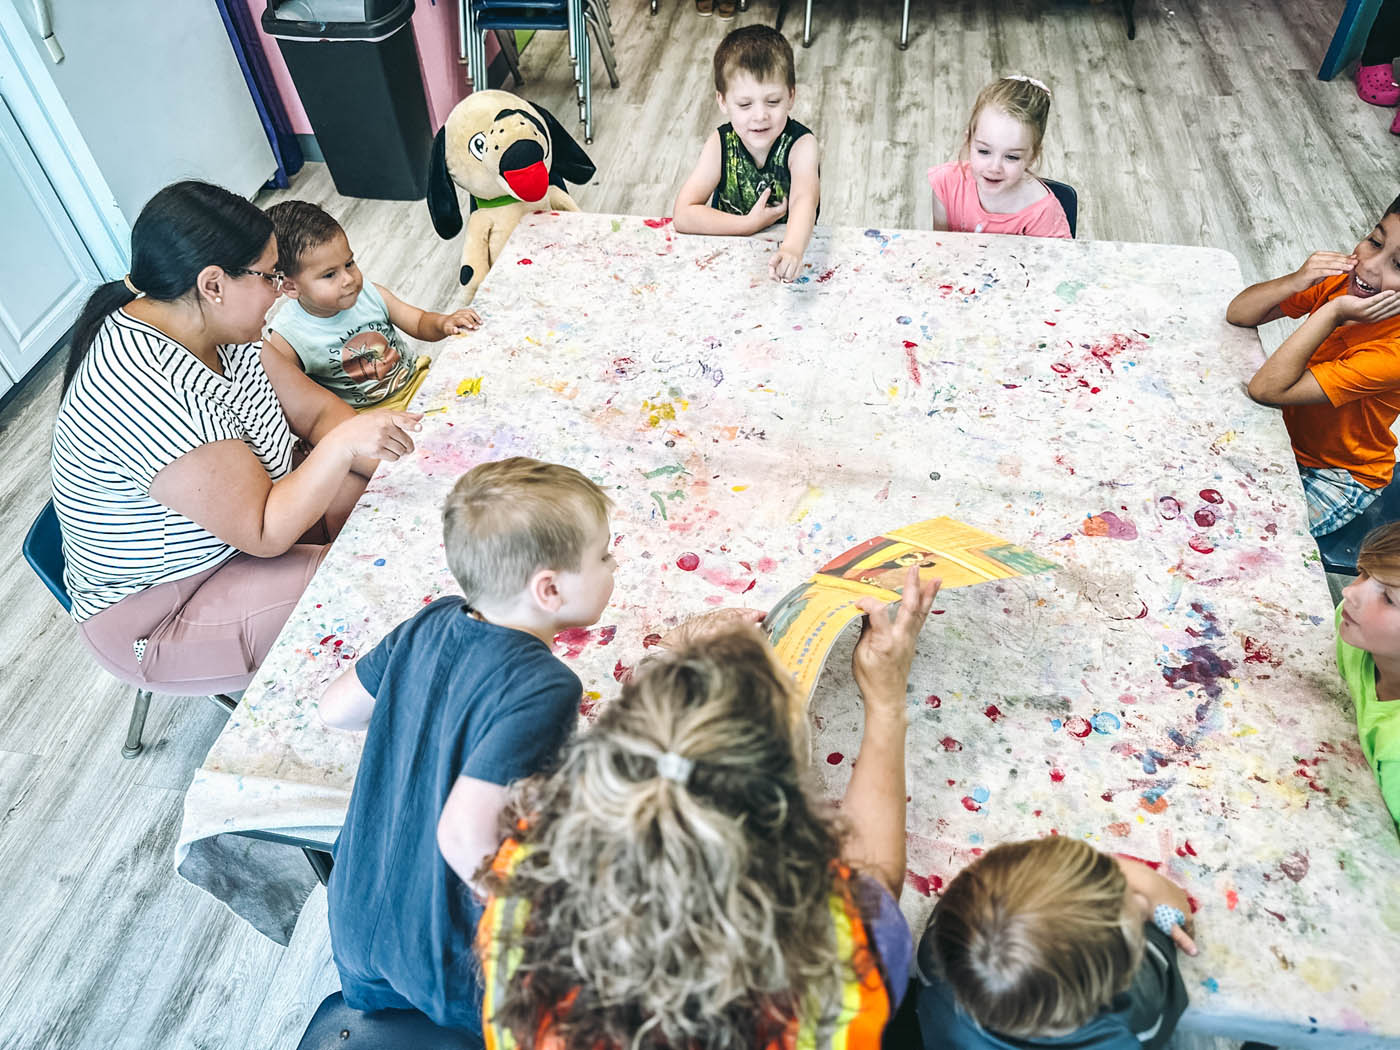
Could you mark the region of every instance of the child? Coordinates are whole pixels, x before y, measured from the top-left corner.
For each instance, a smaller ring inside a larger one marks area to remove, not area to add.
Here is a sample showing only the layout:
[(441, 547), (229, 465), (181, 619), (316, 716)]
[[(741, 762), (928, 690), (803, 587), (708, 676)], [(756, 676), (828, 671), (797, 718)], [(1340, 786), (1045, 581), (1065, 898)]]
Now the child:
[(379, 284), (365, 283), (342, 228), (327, 212), (312, 203), (294, 200), (275, 205), (266, 210), (275, 227), (283, 294), (290, 300), (272, 318), (264, 342), (356, 409), (406, 408), (426, 377), (431, 357), (410, 358), (396, 328), (419, 340), (433, 342), (480, 326), (481, 320), (475, 311), (466, 308), (447, 315), (425, 311), (405, 303)]
[(1296, 272), (1247, 287), (1228, 305), (1226, 319), (1236, 326), (1255, 326), (1283, 317), (1309, 316), (1260, 367), (1248, 384), (1248, 395), (1259, 403), (1281, 407), (1302, 479), (1313, 536), (1335, 532), (1362, 512), (1391, 480), (1394, 470), (1396, 440), (1390, 429), (1400, 414), (1400, 199), (1396, 197), (1372, 231), (1349, 254), (1315, 251)]
[(792, 49), (781, 33), (764, 25), (748, 25), (726, 35), (714, 55), (715, 99), (728, 121), (708, 138), (695, 168), (684, 182), (674, 205), (675, 228), (684, 234), (749, 235), (786, 221), (785, 236), (770, 261), (770, 274), (787, 283), (797, 278), (819, 212), (819, 144), (811, 130), (789, 117), (795, 100), (795, 73)]
[(1359, 576), (1343, 590), (1343, 601), (1337, 607), (1337, 658), (1339, 669), (1353, 699), (1362, 749), (1372, 768), (1391, 817), (1400, 829), (1400, 702), (1400, 639), (1400, 523), (1390, 523), (1371, 532), (1364, 540), (1357, 558)]
[(1185, 892), (1141, 863), (1102, 854), (1078, 838), (1053, 837), (996, 846), (959, 873), (942, 896), (918, 948), (918, 965), (924, 983), (917, 990), (917, 1009), (924, 1050), (1001, 1050), (1042, 1046), (1072, 1046), (1079, 1050), (1159, 1050), (1167, 1043), (1188, 999), (1175, 960), (1175, 945), (1194, 955), (1196, 948), (1183, 927), (1189, 907)]
[(323, 720), (336, 728), (369, 729), (327, 889), (331, 942), (346, 1002), (359, 1011), (414, 1007), (439, 1025), (480, 1032), (480, 1010), (471, 942), (480, 908), (466, 884), (498, 845), (497, 823), (509, 782), (548, 766), (577, 721), (582, 683), (550, 650), (558, 631), (596, 623), (613, 590), (607, 496), (592, 482), (571, 468), (515, 458), (478, 465), (458, 480), (443, 508), (443, 534), (448, 564), (465, 597), (440, 598), (399, 626), (328, 688), (319, 706)]
[(1054, 194), (1030, 171), (1040, 158), (1051, 100), (1050, 90), (1040, 81), (1020, 74), (1001, 78), (983, 89), (975, 101), (958, 160), (929, 169), (928, 179), (933, 191), (933, 225), (935, 230), (1071, 238), (1068, 218)]
[(477, 933), (484, 985), (483, 1017), (487, 1048), (527, 1046), (540, 1050), (652, 1050), (713, 1047), (777, 1050), (816, 1046), (874, 1050), (907, 985), (913, 945), (897, 902), (905, 871), (905, 691), (917, 636), (932, 604), (937, 583), (921, 586), (912, 567), (895, 618), (875, 599), (861, 599), (868, 618), (853, 654), (853, 671), (864, 702), (865, 732), (837, 823), (806, 782), (800, 696), (753, 624), (733, 623), (692, 637), (640, 667), (589, 732), (572, 741), (557, 773), (516, 785), (503, 844), (484, 880), (491, 895)]

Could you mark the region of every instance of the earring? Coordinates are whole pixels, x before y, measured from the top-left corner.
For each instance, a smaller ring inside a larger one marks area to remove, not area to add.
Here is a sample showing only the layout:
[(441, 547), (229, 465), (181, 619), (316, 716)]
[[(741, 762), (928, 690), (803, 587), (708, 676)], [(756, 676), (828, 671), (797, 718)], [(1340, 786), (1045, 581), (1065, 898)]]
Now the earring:
[(222, 297), (216, 296), (214, 300), (216, 304), (221, 304), (222, 302)]

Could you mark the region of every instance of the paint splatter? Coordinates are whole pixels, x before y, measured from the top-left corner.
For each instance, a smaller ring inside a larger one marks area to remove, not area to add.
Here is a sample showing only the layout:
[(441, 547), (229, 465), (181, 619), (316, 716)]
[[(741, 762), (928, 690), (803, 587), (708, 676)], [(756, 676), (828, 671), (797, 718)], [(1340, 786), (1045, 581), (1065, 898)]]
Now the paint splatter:
[(1065, 773), (1061, 770), (1057, 768), (1052, 768), (1049, 772), (1049, 777), (1053, 783), (1062, 783), (1065, 778)]
[(1179, 517), (1182, 512), (1182, 507), (1179, 501), (1175, 498), (1171, 496), (1163, 496), (1158, 499), (1158, 508), (1160, 516), (1165, 520), (1174, 520)]
[(984, 715), (993, 722), (998, 721), (1003, 714), (995, 704), (989, 704), (984, 710)]
[(1098, 712), (1093, 716), (1091, 723), (1094, 732), (1105, 735), (1111, 734), (1121, 728), (1121, 720), (1111, 712)]
[(483, 379), (482, 375), (463, 379), (456, 388), (456, 392), (457, 396), (478, 396), (481, 394)]
[(643, 640), (643, 648), (647, 649), (658, 646), (662, 643), (662, 634), (653, 632), (646, 635)]
[(654, 229), (659, 229), (671, 224), (673, 221), (673, 217), (663, 217), (661, 218), (650, 218), (642, 220), (645, 226)]
[(961, 742), (950, 736), (945, 736), (940, 742), (945, 751), (959, 751), (963, 750), (963, 746)]
[(1087, 536), (1105, 536), (1112, 539), (1133, 540), (1138, 539), (1138, 532), (1134, 524), (1129, 520), (1121, 518), (1111, 510), (1087, 518), (1082, 527), (1083, 534)]
[(1271, 647), (1266, 643), (1245, 635), (1242, 640), (1246, 663), (1266, 664), (1272, 667), (1280, 667), (1283, 662), (1282, 658), (1275, 655)]
[(563, 655), (567, 659), (576, 659), (595, 638), (595, 632), (589, 628), (573, 627), (560, 632), (554, 636), (554, 645), (556, 649), (562, 646), (565, 650)]
[(1195, 512), (1193, 516), (1197, 525), (1203, 528), (1207, 528), (1213, 526), (1216, 522), (1216, 516), (1214, 512), (1208, 508), (1201, 508)]
[(826, 760), (828, 764), (833, 766), (841, 764), (844, 760), (844, 753), (833, 751), (826, 756)]
[(906, 368), (910, 379), (918, 386), (922, 385), (921, 372), (916, 352), (918, 344), (905, 339), (903, 343), (906, 359)]
[(1301, 882), (1308, 872), (1310, 864), (1308, 855), (1305, 851), (1297, 850), (1285, 856), (1280, 863), (1280, 868), (1284, 875), (1295, 883)]
[(1159, 814), (1165, 811), (1168, 807), (1168, 800), (1163, 796), (1159, 796), (1155, 798), (1150, 798), (1145, 795), (1139, 798), (1139, 807), (1147, 812), (1155, 814)]
[(990, 792), (988, 788), (980, 786), (972, 790), (972, 798), (980, 804), (987, 802), (990, 796)]
[(1093, 728), (1088, 720), (1080, 716), (1075, 715), (1065, 721), (1064, 727), (1068, 732), (1074, 736), (1082, 739), (1088, 737)]
[(1199, 494), (1202, 499), (1213, 504), (1220, 504), (1224, 502), (1223, 496), (1216, 490), (1210, 488), (1201, 490)]
[(937, 709), (941, 707), (941, 698), (936, 695), (929, 694), (925, 700), (925, 705), (932, 709)]
[(1105, 830), (1111, 835), (1118, 837), (1128, 837), (1131, 829), (1127, 822), (1120, 821), (1111, 823), (1107, 825)]
[(684, 571), (691, 572), (695, 571), (699, 567), (700, 561), (699, 556), (692, 552), (686, 552), (676, 559), (676, 567)]
[(1179, 665), (1162, 665), (1161, 672), (1167, 683), (1174, 688), (1183, 688), (1193, 685), (1199, 686), (1213, 699), (1218, 699), (1222, 692), (1221, 679), (1229, 678), (1235, 664), (1225, 659), (1208, 645), (1201, 644), (1186, 650), (1180, 654), (1186, 662)]
[(962, 806), (967, 810), (973, 812), (978, 812), (981, 808), (979, 804), (970, 796), (963, 796), (961, 799)]
[(1195, 551), (1202, 554), (1208, 554), (1214, 551), (1213, 544), (1203, 536), (1193, 535), (1188, 542), (1188, 546)]
[(1227, 905), (1227, 909), (1232, 911), (1237, 908), (1239, 900), (1237, 890), (1231, 889), (1226, 892), (1225, 896)]

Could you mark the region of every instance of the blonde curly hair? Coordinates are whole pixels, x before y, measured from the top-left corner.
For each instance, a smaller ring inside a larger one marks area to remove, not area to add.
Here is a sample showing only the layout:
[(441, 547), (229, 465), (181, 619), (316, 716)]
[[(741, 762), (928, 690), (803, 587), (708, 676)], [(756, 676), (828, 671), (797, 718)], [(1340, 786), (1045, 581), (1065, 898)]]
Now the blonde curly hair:
[[(509, 875), (483, 874), (481, 880), (492, 895), (529, 902), (530, 917), (521, 928), (506, 928), (491, 952), (516, 964), (489, 1025), (512, 1032), (521, 1048), (534, 1047), (544, 1028), (563, 1050), (691, 1048), (705, 1050), (766, 1044), (793, 1020), (837, 1014), (852, 960), (841, 956), (833, 930), (829, 900), (837, 887), (840, 838), (834, 821), (809, 794), (792, 737), (793, 686), (755, 628), (735, 628), (688, 644), (645, 663), (589, 730), (570, 744), (556, 773), (517, 784), (502, 827), (522, 842), (521, 860)], [(669, 779), (657, 770), (666, 752), (694, 763), (687, 778)]]

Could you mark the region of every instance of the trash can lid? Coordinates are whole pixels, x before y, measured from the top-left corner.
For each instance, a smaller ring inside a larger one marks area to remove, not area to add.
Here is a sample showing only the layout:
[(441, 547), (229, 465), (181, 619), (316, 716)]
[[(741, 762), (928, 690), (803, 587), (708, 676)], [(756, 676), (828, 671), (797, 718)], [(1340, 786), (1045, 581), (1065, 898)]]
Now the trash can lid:
[(414, 11), (414, 0), (269, 0), (260, 20), (263, 31), (273, 37), (288, 39), (347, 40), (374, 41), (391, 35), (409, 22)]

